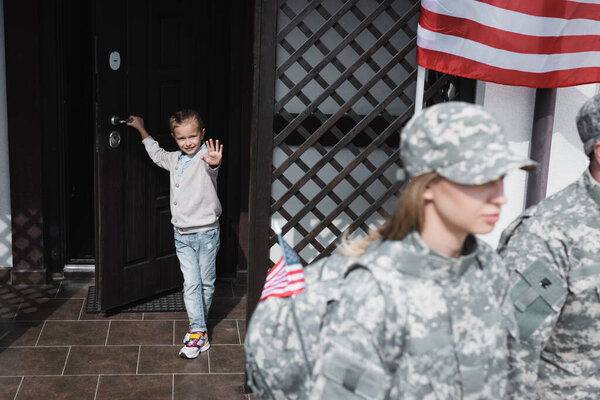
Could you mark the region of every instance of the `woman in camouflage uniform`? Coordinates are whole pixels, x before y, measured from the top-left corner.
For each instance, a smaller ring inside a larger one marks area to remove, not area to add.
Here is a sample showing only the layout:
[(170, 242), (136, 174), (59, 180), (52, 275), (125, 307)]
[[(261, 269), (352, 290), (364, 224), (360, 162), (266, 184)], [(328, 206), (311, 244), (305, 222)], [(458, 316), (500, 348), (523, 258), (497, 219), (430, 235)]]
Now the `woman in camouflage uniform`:
[(507, 360), (511, 343), (517, 335), (512, 306), (506, 295), (509, 283), (508, 273), (501, 260), (491, 248), (473, 235), (491, 232), (498, 219), (501, 206), (506, 202), (503, 192), (503, 176), (515, 168), (533, 168), (535, 163), (512, 153), (503, 137), (500, 123), (481, 107), (464, 103), (450, 102), (429, 107), (410, 121), (401, 134), (401, 156), (410, 180), (391, 219), (364, 241), (344, 243), (343, 252), (357, 258), (357, 264), (344, 278), (341, 299), (321, 330), (321, 353), (315, 365), (309, 399), (499, 399), (507, 397), (509, 388)]

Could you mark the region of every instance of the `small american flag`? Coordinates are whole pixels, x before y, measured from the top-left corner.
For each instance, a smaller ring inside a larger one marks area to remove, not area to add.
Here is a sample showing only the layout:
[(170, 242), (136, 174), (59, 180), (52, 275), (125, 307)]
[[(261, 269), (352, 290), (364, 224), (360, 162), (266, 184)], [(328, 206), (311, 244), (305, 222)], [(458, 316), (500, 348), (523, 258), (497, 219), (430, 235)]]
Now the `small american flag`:
[(304, 279), (302, 264), (297, 254), (283, 238), (279, 233), (278, 240), (282, 252), (282, 256), (269, 272), (259, 301), (261, 301), (268, 297), (288, 297), (296, 294), (300, 292), (306, 287)]

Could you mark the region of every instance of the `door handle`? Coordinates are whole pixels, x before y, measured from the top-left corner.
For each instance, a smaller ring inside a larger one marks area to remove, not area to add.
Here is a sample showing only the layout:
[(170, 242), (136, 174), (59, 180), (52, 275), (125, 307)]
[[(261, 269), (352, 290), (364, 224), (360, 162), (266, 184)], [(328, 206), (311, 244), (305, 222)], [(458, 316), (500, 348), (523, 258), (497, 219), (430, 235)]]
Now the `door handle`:
[(116, 115), (113, 115), (110, 119), (111, 124), (114, 126), (121, 125), (119, 124), (124, 124), (131, 121), (129, 120), (131, 119), (120, 119), (120, 117)]

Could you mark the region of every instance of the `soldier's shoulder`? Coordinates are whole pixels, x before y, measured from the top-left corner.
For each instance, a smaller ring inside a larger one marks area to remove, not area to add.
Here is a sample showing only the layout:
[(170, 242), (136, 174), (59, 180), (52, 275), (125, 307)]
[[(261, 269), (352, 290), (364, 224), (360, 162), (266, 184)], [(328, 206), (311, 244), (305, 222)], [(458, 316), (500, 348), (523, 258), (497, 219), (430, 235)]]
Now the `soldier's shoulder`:
[(308, 282), (333, 279), (341, 279), (348, 267), (358, 260), (335, 252), (308, 265), (304, 268), (305, 280)]
[(577, 180), (566, 187), (543, 200), (539, 203), (525, 210), (523, 214), (524, 216), (532, 218), (557, 219), (568, 217), (570, 213), (584, 197), (584, 193), (580, 193), (581, 189)]
[[(537, 204), (524, 210), (502, 233), (497, 250), (504, 259), (511, 248), (519, 248), (520, 255), (526, 249), (533, 250), (531, 239), (535, 242), (540, 240), (552, 246), (558, 246), (565, 241), (569, 241), (574, 229), (579, 225), (582, 213), (580, 208), (588, 206), (584, 202), (586, 194), (581, 192), (579, 181), (576, 181)], [(536, 247), (541, 251), (542, 247)]]
[(537, 204), (526, 209), (507, 227), (502, 236), (509, 236), (522, 231), (533, 233), (543, 237), (558, 234), (580, 217), (580, 213), (578, 209), (585, 206), (581, 201), (583, 195), (580, 191), (578, 182), (574, 182), (562, 190), (548, 197)]

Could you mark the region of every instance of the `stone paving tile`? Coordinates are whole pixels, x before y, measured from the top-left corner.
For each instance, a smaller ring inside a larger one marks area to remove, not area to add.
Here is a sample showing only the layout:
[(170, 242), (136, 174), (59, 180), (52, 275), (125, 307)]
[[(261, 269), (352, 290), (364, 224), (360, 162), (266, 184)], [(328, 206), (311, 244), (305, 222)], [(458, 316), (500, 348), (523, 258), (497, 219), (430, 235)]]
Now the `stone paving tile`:
[(209, 322), (209, 325), (208, 325), (211, 342), (213, 344), (240, 344), (240, 340), (238, 332), (236, 320), (222, 320), (213, 325)]
[(242, 345), (245, 341), (246, 327), (246, 321), (244, 320), (239, 320), (239, 319), (237, 320), (240, 332), (241, 341)]
[(173, 375), (130, 375), (100, 376), (96, 399), (97, 400), (171, 400), (173, 396)]
[(186, 312), (144, 312), (142, 320), (179, 320), (188, 321), (188, 317)]
[(1, 304), (0, 302), (0, 320), (13, 320), (15, 316), (18, 309), (18, 305), (6, 304)]
[(32, 305), (45, 303), (47, 299), (54, 298), (59, 288), (58, 282), (44, 285), (16, 285), (0, 284), (0, 320), (13, 319), (20, 308), (26, 308)]
[(18, 291), (14, 290), (12, 286), (4, 284), (0, 284), (0, 320), (13, 320), (20, 305), (24, 301), (24, 297)]
[(174, 400), (195, 400), (199, 399), (206, 400), (248, 400), (248, 394), (244, 393), (244, 373), (239, 374), (217, 374), (195, 375), (175, 375), (174, 380)]
[(39, 299), (27, 300), (22, 303), (15, 317), (16, 320), (78, 320), (82, 309), (83, 299), (66, 299), (40, 298)]
[(139, 345), (173, 345), (173, 321), (112, 321), (110, 326), (107, 345), (128, 345), (132, 344)]
[(87, 298), (89, 286), (94, 286), (94, 280), (62, 280), (59, 289), (55, 297), (58, 298)]
[(46, 321), (38, 342), (37, 346), (76, 345), (104, 345), (106, 341), (107, 333), (109, 325), (109, 321)]
[(0, 356), (0, 376), (48, 375), (61, 375), (69, 349), (68, 347), (25, 347), (23, 348), (7, 348), (1, 349)]
[(24, 378), (16, 400), (32, 400), (49, 399), (72, 400), (94, 400), (98, 380), (98, 376), (52, 376), (48, 377), (34, 376), (28, 376)]
[(139, 351), (139, 346), (72, 346), (64, 371), (64, 375), (103, 374), (136, 374), (137, 366)]
[(142, 346), (138, 366), (138, 374), (157, 374), (180, 373), (209, 373), (208, 362), (209, 356), (207, 352), (202, 353), (195, 359), (190, 360), (179, 357), (178, 353), (182, 345), (174, 346)]
[(210, 373), (243, 373), (245, 370), (245, 360), (244, 345), (212, 345), (210, 351)]
[(11, 320), (0, 320), (0, 347), (29, 346), (35, 346), (41, 331), (44, 323), (40, 321), (32, 322), (17, 321)]
[(49, 284), (41, 285), (2, 285), (3, 289), (4, 290), (0, 289), (0, 298), (4, 294), (8, 292), (12, 293), (23, 299), (53, 298), (55, 297), (60, 285), (57, 281)]
[(0, 282), (5, 283), (6, 283), (10, 282), (11, 278), (11, 272), (12, 268), (4, 267), (0, 267)]
[(14, 399), (18, 389), (21, 383), (22, 377), (2, 377), (0, 380), (0, 399)]
[(214, 298), (210, 309), (208, 319), (245, 319), (246, 307), (246, 297), (241, 298)]

